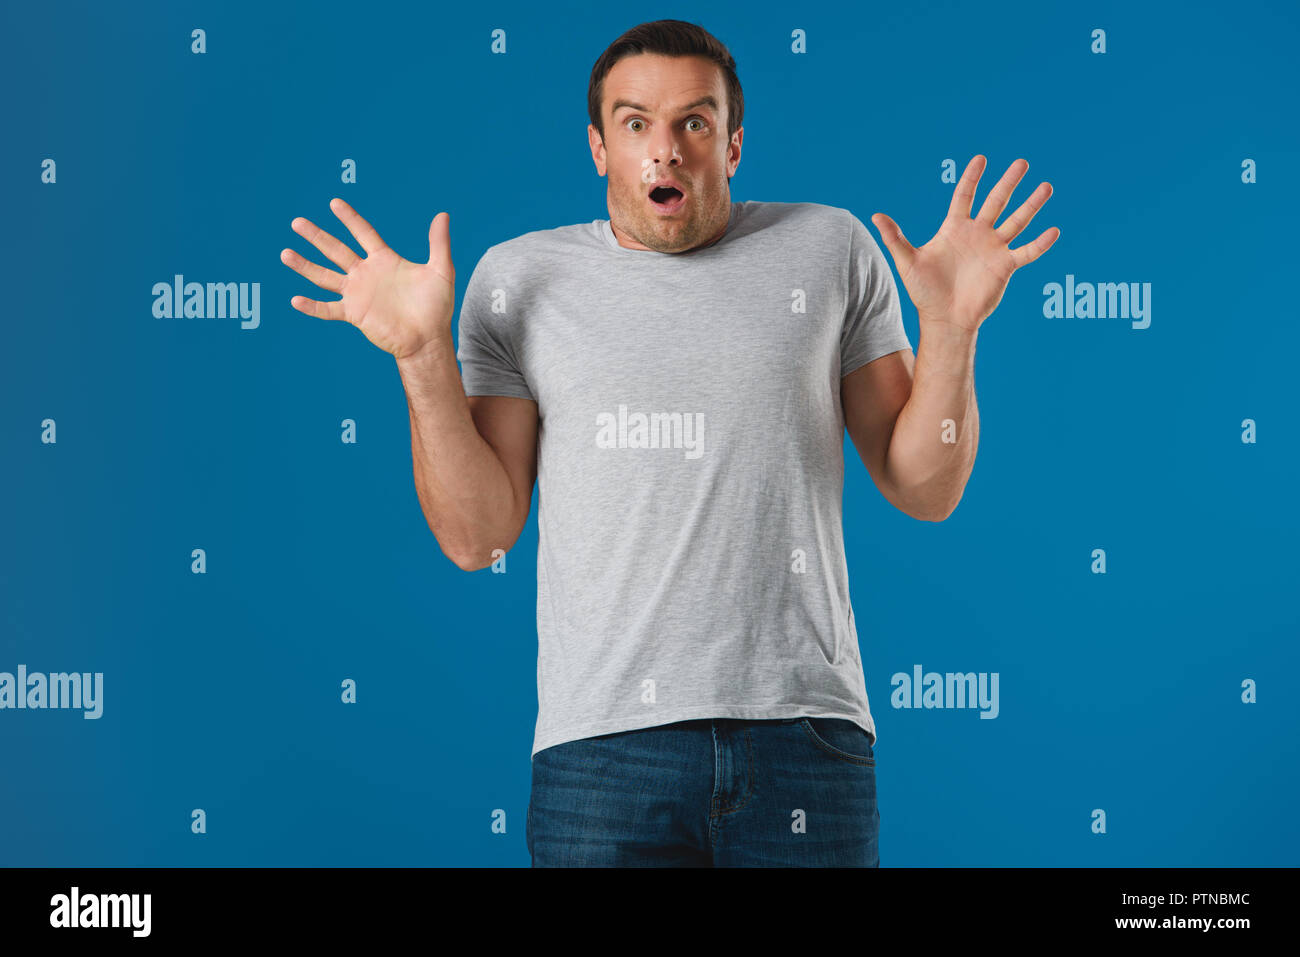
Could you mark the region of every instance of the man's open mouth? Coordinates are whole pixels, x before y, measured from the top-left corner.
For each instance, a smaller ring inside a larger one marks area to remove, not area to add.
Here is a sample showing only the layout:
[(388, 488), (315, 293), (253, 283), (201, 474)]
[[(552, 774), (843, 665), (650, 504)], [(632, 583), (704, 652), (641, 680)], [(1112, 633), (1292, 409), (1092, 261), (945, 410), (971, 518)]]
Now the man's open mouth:
[(659, 211), (667, 213), (675, 212), (683, 206), (685, 197), (682, 191), (672, 186), (660, 186), (650, 190), (649, 197), (652, 203)]

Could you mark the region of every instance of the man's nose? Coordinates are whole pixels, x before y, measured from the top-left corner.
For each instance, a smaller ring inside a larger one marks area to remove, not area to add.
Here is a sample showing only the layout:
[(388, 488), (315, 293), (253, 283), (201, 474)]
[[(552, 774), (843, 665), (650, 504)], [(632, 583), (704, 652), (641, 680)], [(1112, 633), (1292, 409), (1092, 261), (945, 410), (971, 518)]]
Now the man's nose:
[(651, 155), (655, 162), (668, 165), (681, 165), (682, 159), (675, 135), (670, 131), (660, 135), (654, 143)]

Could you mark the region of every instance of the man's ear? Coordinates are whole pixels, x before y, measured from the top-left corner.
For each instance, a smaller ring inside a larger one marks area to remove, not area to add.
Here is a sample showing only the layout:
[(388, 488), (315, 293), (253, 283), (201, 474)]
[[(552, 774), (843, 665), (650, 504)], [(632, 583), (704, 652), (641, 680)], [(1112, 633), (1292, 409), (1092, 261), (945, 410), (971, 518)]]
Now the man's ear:
[(602, 177), (606, 175), (606, 153), (602, 138), (593, 124), (588, 125), (589, 144), (598, 174)]
[[(743, 126), (737, 128), (728, 147), (728, 165), (730, 169), (729, 177), (734, 176), (740, 161), (740, 156), (744, 132)], [(731, 157), (734, 152), (734, 161)]]

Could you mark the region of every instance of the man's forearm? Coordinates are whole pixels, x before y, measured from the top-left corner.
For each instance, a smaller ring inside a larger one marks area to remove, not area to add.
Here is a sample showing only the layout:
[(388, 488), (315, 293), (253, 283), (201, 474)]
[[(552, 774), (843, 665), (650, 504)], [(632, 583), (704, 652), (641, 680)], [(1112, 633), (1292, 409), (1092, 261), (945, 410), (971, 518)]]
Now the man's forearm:
[(497, 542), (508, 548), (515, 508), (509, 476), (496, 453), (476, 429), (456, 362), (451, 334), (448, 329), (444, 337), (439, 337), (414, 356), (396, 360), (406, 394), (410, 418), (413, 466), (417, 495), (430, 528), (445, 554), (461, 567), (482, 567), (480, 542)]
[(897, 419), (886, 456), (885, 475), (909, 515), (933, 521), (945, 519), (956, 507), (972, 470), (978, 445), (979, 419), (974, 389), (974, 358), (977, 334), (942, 322), (922, 320), (911, 395)]

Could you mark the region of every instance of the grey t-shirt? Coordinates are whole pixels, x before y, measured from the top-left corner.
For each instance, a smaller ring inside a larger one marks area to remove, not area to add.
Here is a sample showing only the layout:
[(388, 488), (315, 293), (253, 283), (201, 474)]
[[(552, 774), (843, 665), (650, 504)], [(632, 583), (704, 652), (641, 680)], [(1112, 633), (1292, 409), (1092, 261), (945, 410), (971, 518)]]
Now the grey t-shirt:
[(733, 202), (728, 230), (713, 244), (676, 255), (619, 246), (607, 219), (531, 232), (488, 248), (469, 279), (460, 314), (458, 355), (466, 395), (501, 395), (534, 399), (539, 410), (537, 615), (539, 712), (532, 753), (570, 740), (698, 718), (768, 719), (816, 716), (852, 719), (875, 739), (851, 604), (842, 530), (844, 443), (841, 378), (869, 361), (911, 346), (903, 326), (897, 287), (882, 251), (861, 221), (847, 210), (819, 203)]

